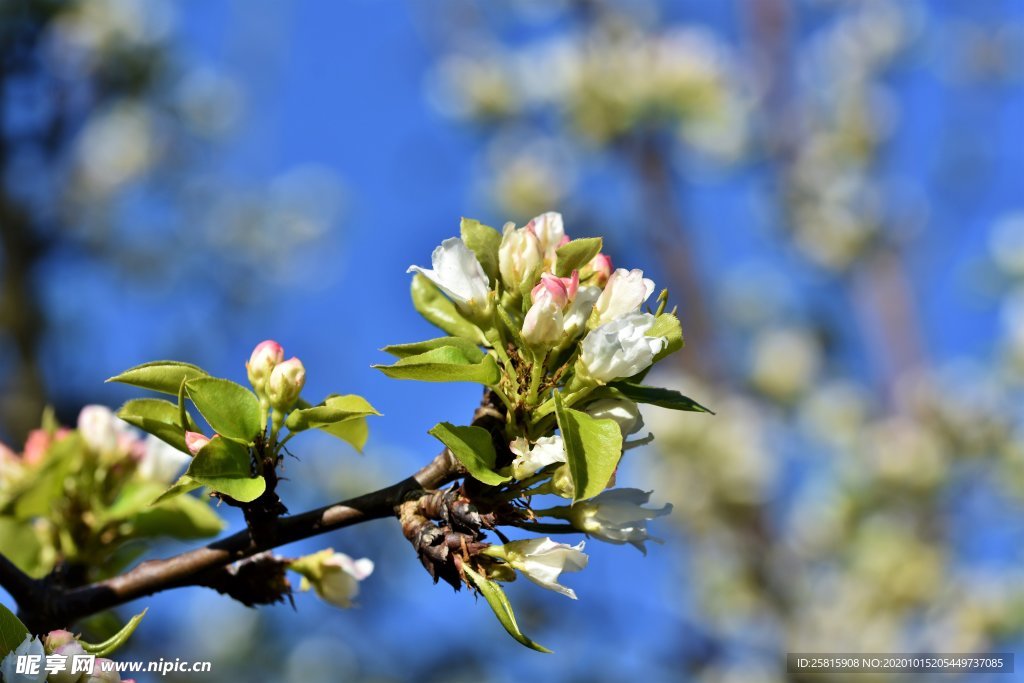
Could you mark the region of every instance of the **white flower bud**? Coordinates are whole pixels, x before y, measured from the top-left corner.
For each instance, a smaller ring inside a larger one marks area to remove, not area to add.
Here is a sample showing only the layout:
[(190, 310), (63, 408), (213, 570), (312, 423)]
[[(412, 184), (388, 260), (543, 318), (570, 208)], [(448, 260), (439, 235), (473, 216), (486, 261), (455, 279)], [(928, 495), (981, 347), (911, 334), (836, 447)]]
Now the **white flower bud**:
[(580, 531), (610, 543), (619, 544), (630, 543), (646, 555), (645, 540), (659, 540), (649, 536), (646, 521), (671, 513), (672, 506), (668, 505), (655, 509), (641, 507), (649, 501), (651, 492), (630, 488), (608, 490), (589, 500), (579, 502), (568, 508), (568, 519)]
[(475, 255), (460, 238), (448, 238), (431, 253), (432, 269), (427, 269), (417, 266), (410, 266), (406, 272), (418, 272), (426, 277), (443, 291), (463, 310), (482, 314), (490, 311), (490, 287), (488, 279)]
[(305, 382), (305, 368), (298, 358), (294, 357), (275, 366), (267, 383), (267, 397), (272, 407), (281, 412), (289, 410), (299, 397)]
[(509, 225), (504, 232), (499, 250), (499, 270), (505, 287), (512, 291), (518, 291), (527, 279), (539, 270), (542, 262), (542, 253), (537, 236), (532, 231), (525, 229), (515, 229)]
[(342, 608), (351, 608), (358, 591), (358, 584), (374, 571), (374, 563), (368, 558), (354, 560), (346, 554), (327, 549), (316, 553), (303, 557), (290, 564), (290, 568), (303, 576), (301, 590), (308, 590), (311, 586), (323, 600)]
[(563, 441), (561, 436), (555, 435), (538, 439), (531, 448), (527, 438), (519, 437), (510, 443), (510, 449), (515, 456), (512, 465), (513, 476), (520, 481), (526, 479), (545, 467), (554, 463), (566, 462), (566, 455)]
[(246, 366), (249, 381), (258, 395), (263, 396), (267, 382), (275, 366), (283, 361), (284, 355), (283, 346), (272, 340), (265, 340), (256, 346), (252, 352)]
[(655, 286), (653, 281), (643, 277), (643, 271), (638, 269), (628, 270), (619, 268), (612, 273), (594, 307), (597, 314), (597, 325), (602, 325), (637, 311), (653, 292)]

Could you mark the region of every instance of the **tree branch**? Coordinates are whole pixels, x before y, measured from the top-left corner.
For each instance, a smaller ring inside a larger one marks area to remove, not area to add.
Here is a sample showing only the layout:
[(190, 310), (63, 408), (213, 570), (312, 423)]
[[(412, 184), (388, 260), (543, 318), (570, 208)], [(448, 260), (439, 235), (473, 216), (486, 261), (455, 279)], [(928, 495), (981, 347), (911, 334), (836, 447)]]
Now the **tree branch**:
[(394, 515), (396, 507), (411, 496), (435, 489), (459, 477), (464, 473), (458, 461), (446, 449), (411, 477), (376, 491), (300, 514), (279, 519), (256, 541), (247, 529), (198, 549), (164, 559), (147, 561), (118, 576), (81, 587), (67, 589), (55, 586), (50, 578), (34, 581), (4, 559), (0, 557), (0, 582), (18, 602), (23, 620), (31, 631), (38, 633), (70, 625), (82, 617), (146, 596), (174, 588), (206, 584), (215, 573), (227, 565), (264, 551), (344, 527)]

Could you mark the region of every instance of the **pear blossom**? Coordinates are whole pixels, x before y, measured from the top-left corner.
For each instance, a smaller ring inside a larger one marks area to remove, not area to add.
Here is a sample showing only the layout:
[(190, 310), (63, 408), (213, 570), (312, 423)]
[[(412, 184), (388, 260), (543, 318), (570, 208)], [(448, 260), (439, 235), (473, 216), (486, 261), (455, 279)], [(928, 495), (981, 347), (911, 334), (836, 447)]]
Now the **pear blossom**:
[(664, 349), (668, 343), (665, 337), (651, 337), (644, 335), (655, 324), (655, 316), (647, 313), (632, 313), (595, 328), (583, 340), (579, 363), (586, 376), (601, 383), (606, 383), (620, 378), (629, 377), (643, 370), (652, 364), (655, 355)]
[(581, 276), (584, 280), (592, 278), (591, 283), (599, 287), (604, 287), (613, 273), (612, 260), (607, 254), (599, 253), (587, 264), (582, 269)]
[(561, 339), (563, 332), (563, 319), (562, 306), (558, 304), (558, 300), (548, 289), (543, 289), (534, 297), (533, 303), (524, 318), (522, 333), (524, 341), (532, 346), (553, 346)]
[(32, 429), (27, 436), (22, 456), (23, 462), (28, 465), (33, 465), (42, 461), (53, 439), (48, 431), (43, 429)]
[(322, 599), (342, 608), (351, 608), (358, 591), (358, 583), (370, 576), (374, 569), (374, 562), (366, 557), (355, 561), (346, 554), (327, 549), (292, 562), (290, 568), (303, 576), (301, 590), (308, 590), (311, 586)]
[(441, 289), (463, 310), (479, 312), (486, 312), (490, 310), (490, 287), (488, 279), (481, 265), (474, 254), (460, 238), (450, 238), (443, 241), (431, 254), (432, 269), (427, 269), (417, 266), (410, 266), (407, 271), (420, 273)]
[(535, 233), (525, 228), (515, 229), (510, 223), (504, 231), (498, 253), (499, 269), (502, 280), (506, 288), (516, 292), (541, 266), (543, 256), (539, 241)]
[(595, 286), (581, 286), (575, 297), (563, 313), (563, 331), (566, 337), (572, 339), (585, 329), (588, 320), (595, 304), (601, 293), (600, 288)]
[(169, 483), (177, 478), (181, 471), (190, 460), (189, 456), (153, 435), (148, 435), (145, 440), (143, 453), (138, 465), (138, 473), (147, 479), (159, 482)]
[(125, 432), (127, 425), (113, 414), (111, 410), (105, 406), (99, 405), (88, 405), (83, 407), (78, 416), (77, 427), (88, 447), (96, 453), (107, 454), (115, 452), (119, 445), (119, 436)]
[(610, 543), (619, 544), (630, 543), (646, 555), (646, 549), (643, 543), (647, 540), (659, 540), (648, 535), (646, 521), (669, 514), (672, 509), (671, 503), (659, 508), (646, 508), (642, 506), (649, 502), (651, 492), (633, 488), (607, 490), (590, 500), (579, 502), (568, 508), (567, 518), (580, 531)]
[(274, 340), (265, 340), (257, 345), (253, 350), (246, 364), (246, 368), (249, 381), (258, 395), (262, 396), (271, 373), (275, 366), (284, 360), (284, 348)]
[[(45, 651), (40, 639), (27, 635), (18, 647), (11, 651), (7, 655), (0, 663), (0, 680), (22, 683), (44, 683), (48, 677), (45, 667)], [(32, 673), (22, 673), (17, 671), (17, 662), (19, 657), (33, 657), (38, 664), (38, 668)]]
[[(198, 455), (199, 451), (212, 439), (201, 433), (189, 431), (186, 431), (185, 436), (186, 445), (190, 452), (193, 456)], [(213, 438), (217, 438), (216, 434)]]
[(604, 324), (620, 318), (639, 309), (654, 291), (655, 285), (653, 281), (643, 277), (643, 271), (639, 269), (628, 270), (619, 268), (612, 273), (594, 307), (597, 314), (596, 325)]
[(532, 447), (527, 439), (523, 437), (518, 437), (510, 443), (510, 449), (515, 456), (512, 463), (513, 476), (518, 480), (523, 480), (551, 464), (566, 462), (566, 455), (562, 437), (557, 435), (543, 437), (537, 440)]
[(599, 419), (612, 419), (617, 423), (624, 437), (639, 431), (643, 426), (643, 420), (638, 407), (636, 403), (628, 399), (607, 398), (595, 401), (587, 406), (585, 410), (590, 416)]
[(534, 218), (525, 226), (526, 230), (532, 233), (537, 237), (546, 270), (554, 270), (557, 256), (556, 252), (558, 248), (569, 241), (569, 237), (565, 234), (563, 220), (561, 214), (557, 212), (548, 212)]
[(272, 407), (280, 411), (287, 411), (298, 399), (305, 382), (305, 368), (298, 358), (294, 357), (286, 361), (280, 363), (275, 366), (267, 382), (266, 388), (267, 396)]
[(561, 573), (579, 571), (587, 567), (588, 557), (583, 551), (584, 541), (575, 546), (556, 542), (548, 537), (508, 542), (500, 546), (491, 546), (482, 552), (487, 555), (501, 559), (522, 573), (531, 581), (540, 586), (575, 599), (576, 595), (573, 590), (558, 583)]

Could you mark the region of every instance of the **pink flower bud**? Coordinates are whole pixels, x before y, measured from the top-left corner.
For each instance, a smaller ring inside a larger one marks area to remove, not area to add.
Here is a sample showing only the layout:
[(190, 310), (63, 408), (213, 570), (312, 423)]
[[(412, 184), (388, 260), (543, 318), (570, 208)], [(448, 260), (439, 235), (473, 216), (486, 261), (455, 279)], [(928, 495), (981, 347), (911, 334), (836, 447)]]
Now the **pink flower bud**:
[(540, 297), (541, 293), (546, 291), (550, 297), (552, 302), (559, 308), (563, 308), (568, 302), (570, 298), (566, 284), (563, 280), (549, 273), (544, 273), (539, 284), (535, 286), (531, 293), (531, 301), (536, 303)]
[(193, 456), (198, 455), (199, 451), (207, 444), (210, 442), (210, 438), (201, 433), (186, 431), (185, 436), (186, 445), (188, 449)]
[(265, 340), (257, 345), (252, 352), (249, 360), (246, 365), (249, 380), (258, 395), (263, 395), (266, 384), (274, 367), (283, 361), (284, 355), (283, 346), (272, 340)]
[(271, 406), (280, 411), (287, 411), (299, 397), (305, 382), (305, 368), (298, 358), (294, 357), (275, 366), (267, 382), (266, 390)]
[(48, 633), (44, 638), (44, 646), (47, 652), (54, 652), (61, 647), (73, 643), (78, 644), (74, 634), (66, 630), (55, 630)]
[(30, 432), (27, 438), (23, 452), (22, 459), (26, 464), (31, 465), (37, 464), (43, 460), (51, 442), (51, 438), (48, 432), (42, 429), (35, 429)]
[(599, 253), (584, 267), (582, 275), (585, 279), (592, 276), (593, 280), (590, 284), (602, 287), (606, 284), (611, 276), (613, 269), (611, 258), (607, 254)]

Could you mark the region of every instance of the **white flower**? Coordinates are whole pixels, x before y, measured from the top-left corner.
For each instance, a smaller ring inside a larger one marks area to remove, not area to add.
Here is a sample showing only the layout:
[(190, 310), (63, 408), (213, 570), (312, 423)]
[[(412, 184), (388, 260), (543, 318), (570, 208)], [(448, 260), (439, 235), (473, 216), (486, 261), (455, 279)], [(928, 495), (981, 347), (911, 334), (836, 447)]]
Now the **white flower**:
[(516, 229), (509, 223), (504, 231), (499, 250), (499, 270), (504, 284), (507, 289), (517, 292), (523, 284), (540, 267), (542, 260), (542, 253), (539, 240), (534, 232), (525, 228)]
[(369, 558), (354, 560), (346, 554), (328, 549), (303, 557), (291, 563), (290, 568), (303, 575), (301, 590), (308, 590), (312, 586), (321, 598), (339, 607), (348, 608), (352, 606), (352, 602), (358, 593), (358, 583), (366, 578), (373, 572), (374, 564)]
[(566, 309), (563, 316), (563, 332), (567, 337), (572, 338), (579, 334), (585, 327), (595, 303), (601, 293), (600, 288), (592, 286), (584, 286), (579, 288), (575, 298)]
[(636, 403), (628, 399), (619, 399), (610, 398), (599, 400), (589, 404), (585, 410), (591, 416), (598, 419), (612, 419), (617, 423), (623, 436), (632, 434), (640, 430), (643, 426), (643, 420), (638, 407)]
[(532, 233), (537, 237), (545, 266), (545, 270), (554, 271), (558, 247), (566, 243), (569, 238), (565, 235), (563, 220), (561, 214), (556, 212), (547, 212), (532, 219), (524, 228)]
[(632, 313), (594, 329), (583, 340), (580, 361), (585, 372), (589, 377), (603, 383), (634, 375), (652, 364), (655, 355), (665, 348), (667, 341), (664, 337), (649, 337), (644, 334), (654, 325), (655, 317), (647, 313)]
[(587, 567), (588, 557), (583, 551), (584, 545), (583, 540), (576, 546), (555, 542), (548, 537), (508, 542), (501, 546), (492, 546), (483, 551), (485, 554), (505, 560), (510, 565), (521, 572), (531, 581), (545, 588), (558, 592), (576, 600), (575, 591), (557, 583), (561, 573), (578, 571)]
[(175, 480), (186, 465), (190, 460), (189, 456), (156, 437), (149, 434), (146, 439), (143, 454), (138, 466), (138, 472), (143, 478), (163, 483), (169, 483)]
[[(42, 641), (27, 634), (22, 643), (7, 655), (0, 664), (0, 679), (12, 683), (45, 683), (47, 676), (45, 665), (45, 652)], [(17, 665), (18, 657), (34, 657), (38, 663), (38, 667), (33, 674), (17, 673)]]
[(616, 544), (630, 543), (646, 555), (645, 540), (659, 540), (648, 535), (646, 521), (669, 514), (673, 507), (669, 504), (657, 509), (641, 507), (649, 501), (651, 493), (632, 488), (607, 490), (589, 500), (576, 503), (569, 508), (568, 518), (577, 529), (605, 541)]
[(533, 302), (524, 319), (522, 334), (524, 341), (533, 346), (553, 346), (561, 339), (563, 332), (563, 316), (562, 307), (554, 295), (546, 289), (542, 289), (533, 297)]
[(594, 307), (597, 313), (597, 325), (608, 323), (638, 310), (653, 292), (655, 286), (653, 281), (643, 277), (643, 271), (639, 269), (629, 270), (619, 268), (615, 270), (610, 277)]
[(79, 413), (77, 427), (88, 447), (93, 451), (100, 454), (109, 454), (117, 450), (119, 443), (119, 436), (126, 432), (127, 425), (113, 414), (111, 410), (105, 406), (99, 405), (86, 405)]
[(442, 290), (461, 307), (469, 309), (486, 310), (489, 305), (490, 288), (486, 274), (472, 251), (458, 238), (448, 238), (434, 250), (431, 257), (432, 269), (425, 269), (418, 266), (411, 266), (406, 272), (417, 272), (425, 276)]
[(563, 441), (561, 436), (555, 435), (538, 439), (531, 448), (528, 440), (523, 437), (516, 438), (510, 445), (510, 449), (515, 455), (512, 465), (513, 476), (518, 480), (522, 481), (550, 464), (566, 462), (566, 455)]

